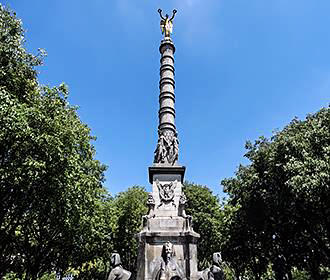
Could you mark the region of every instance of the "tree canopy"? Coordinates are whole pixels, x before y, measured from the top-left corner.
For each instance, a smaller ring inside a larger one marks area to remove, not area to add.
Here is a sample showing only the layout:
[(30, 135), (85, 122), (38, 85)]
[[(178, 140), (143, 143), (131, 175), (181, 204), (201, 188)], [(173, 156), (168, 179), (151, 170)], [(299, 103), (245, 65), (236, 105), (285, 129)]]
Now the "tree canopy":
[(102, 197), (105, 193), (103, 185), (105, 166), (95, 159), (95, 150), (90, 141), (96, 139), (90, 135), (90, 130), (78, 117), (77, 108), (68, 104), (68, 89), (64, 84), (52, 88), (39, 85), (35, 67), (42, 64), (42, 51), (36, 56), (27, 52), (24, 47), (24, 33), (21, 21), (11, 12), (0, 4), (0, 206), (0, 277), (9, 271), (15, 272), (20, 278), (35, 279), (44, 273), (54, 270), (65, 270), (72, 264), (84, 261), (80, 256), (85, 256), (84, 252), (92, 248), (99, 237), (95, 222)]
[(148, 194), (143, 187), (133, 186), (126, 191), (120, 193), (115, 197), (114, 202), (115, 215), (117, 220), (117, 227), (114, 233), (113, 240), (114, 249), (120, 254), (123, 262), (129, 270), (133, 273), (132, 277), (134, 278), (136, 274), (137, 257), (138, 249), (138, 242), (136, 234), (140, 232), (142, 228), (142, 215), (145, 215), (147, 211), (146, 203)]
[(198, 244), (198, 265), (200, 269), (204, 269), (211, 262), (213, 253), (220, 251), (222, 244), (224, 241), (221, 229), (224, 225), (224, 212), (222, 211), (220, 202), (218, 197), (214, 195), (208, 187), (192, 183), (185, 182), (183, 189), (188, 201), (187, 204), (186, 212), (193, 217), (193, 229), (201, 235)]
[(275, 133), (271, 139), (261, 138), (253, 144), (248, 142), (246, 146), (247, 150), (246, 156), (252, 163), (247, 166), (240, 166), (235, 177), (227, 179), (222, 182), (229, 197), (228, 204), (234, 208), (229, 225), (229, 234), (224, 251), (227, 259), (231, 261), (237, 271), (243, 271), (250, 268), (258, 279), (266, 269), (271, 264), (277, 280), (284, 276), (291, 277), (291, 271), (293, 267), (308, 271), (312, 279), (325, 279), (330, 275), (325, 271), (330, 262), (330, 245), (329, 241), (330, 227), (330, 209), (329, 205), (330, 197), (330, 108), (323, 108), (319, 112), (307, 116), (306, 120), (295, 119), (281, 131)]

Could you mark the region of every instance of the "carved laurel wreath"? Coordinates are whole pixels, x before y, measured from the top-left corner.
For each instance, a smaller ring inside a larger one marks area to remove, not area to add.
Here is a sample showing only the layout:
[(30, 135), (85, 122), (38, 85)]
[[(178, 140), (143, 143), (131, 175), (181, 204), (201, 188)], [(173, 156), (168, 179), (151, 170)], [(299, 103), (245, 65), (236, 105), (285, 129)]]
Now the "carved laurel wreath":
[(168, 203), (172, 202), (173, 205), (175, 205), (174, 202), (174, 191), (177, 185), (177, 181), (172, 182), (168, 184), (160, 184), (158, 180), (156, 180), (157, 188), (158, 186), (160, 200), (161, 204), (157, 207), (159, 207), (164, 204), (168, 204)]

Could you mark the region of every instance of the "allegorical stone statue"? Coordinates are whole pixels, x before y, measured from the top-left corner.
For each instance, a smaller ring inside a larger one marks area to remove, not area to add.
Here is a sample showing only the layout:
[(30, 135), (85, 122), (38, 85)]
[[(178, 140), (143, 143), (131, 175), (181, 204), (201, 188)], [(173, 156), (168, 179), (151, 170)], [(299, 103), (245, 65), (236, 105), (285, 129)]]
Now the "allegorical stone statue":
[(160, 24), (162, 33), (163, 34), (165, 35), (165, 38), (170, 38), (170, 36), (173, 30), (173, 20), (177, 11), (177, 10), (174, 9), (173, 12), (173, 14), (171, 18), (170, 19), (168, 14), (167, 14), (163, 17), (161, 9), (158, 9), (158, 13), (160, 14), (161, 20)]
[(142, 221), (143, 227), (145, 230), (149, 230), (148, 225), (148, 221), (149, 219), (154, 217), (155, 216), (154, 211), (155, 205), (155, 201), (153, 195), (153, 194), (149, 193), (147, 201), (148, 211), (147, 215), (142, 216)]
[(166, 161), (168, 152), (167, 151), (166, 142), (164, 134), (162, 134), (159, 130), (158, 133), (158, 141), (156, 149), (154, 153), (155, 153), (154, 162), (157, 163), (165, 163)]
[(185, 209), (187, 203), (187, 199), (184, 193), (182, 193), (179, 200), (178, 215), (182, 217), (186, 220), (185, 223), (186, 230), (188, 230), (188, 231), (192, 229), (192, 216), (186, 214)]
[(210, 266), (211, 279), (213, 275), (213, 279), (215, 280), (224, 280), (225, 278), (224, 272), (222, 268), (222, 260), (221, 253), (219, 252), (217, 252), (213, 254), (213, 263), (211, 267)]
[(118, 253), (114, 253), (111, 255), (111, 259), (110, 261), (112, 269), (108, 277), (108, 280), (127, 280), (130, 278), (131, 274), (132, 273), (128, 271), (124, 269), (123, 269), (121, 261), (120, 256)]
[(178, 264), (176, 260), (172, 243), (168, 241), (163, 245), (161, 257), (156, 258), (154, 262), (151, 265), (153, 269), (152, 278), (152, 280), (186, 280), (186, 278), (182, 270)]
[(155, 163), (163, 163), (173, 165), (177, 162), (178, 158), (179, 148), (179, 141), (177, 137), (177, 133), (175, 133), (171, 131), (162, 131), (164, 132), (159, 131), (158, 134), (158, 140), (157, 147), (154, 153), (155, 153), (154, 160)]
[(154, 216), (154, 211), (155, 201), (152, 193), (149, 193), (148, 196), (147, 203), (146, 203), (148, 207), (148, 212), (147, 216), (150, 218)]
[(213, 263), (212, 263), (211, 267), (199, 272), (200, 276), (200, 280), (225, 280), (225, 277), (224, 272), (222, 268), (222, 260), (221, 253), (219, 252), (217, 252), (213, 254), (213, 260), (212, 258)]

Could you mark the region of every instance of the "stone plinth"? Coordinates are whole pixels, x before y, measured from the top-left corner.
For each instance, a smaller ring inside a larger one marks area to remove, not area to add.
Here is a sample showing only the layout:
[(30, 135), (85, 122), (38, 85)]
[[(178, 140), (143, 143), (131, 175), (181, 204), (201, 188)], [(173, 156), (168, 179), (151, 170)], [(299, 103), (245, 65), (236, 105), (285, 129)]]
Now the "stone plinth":
[(197, 242), (200, 235), (193, 231), (191, 223), (192, 218), (186, 214), (184, 209), (186, 201), (185, 196), (182, 191), (182, 182), (184, 178), (185, 167), (181, 166), (172, 166), (164, 164), (154, 164), (149, 170), (149, 178), (152, 185), (152, 192), (149, 196), (148, 202), (149, 212), (143, 219), (143, 229), (138, 235), (139, 243), (137, 280), (158, 280), (155, 275), (157, 275), (157, 263), (162, 253), (163, 245), (167, 242), (173, 243), (173, 252), (176, 264), (183, 273), (187, 279), (194, 279), (198, 280), (197, 263)]
[(152, 232), (141, 232), (138, 236), (139, 240), (138, 263), (138, 270), (137, 279), (154, 280), (153, 277), (155, 274), (155, 263), (162, 253), (162, 248), (164, 243), (169, 241), (173, 244), (174, 252), (177, 264), (182, 270), (187, 279), (198, 280), (197, 261), (197, 241), (200, 235), (194, 232), (170, 231), (160, 231), (156, 232)]

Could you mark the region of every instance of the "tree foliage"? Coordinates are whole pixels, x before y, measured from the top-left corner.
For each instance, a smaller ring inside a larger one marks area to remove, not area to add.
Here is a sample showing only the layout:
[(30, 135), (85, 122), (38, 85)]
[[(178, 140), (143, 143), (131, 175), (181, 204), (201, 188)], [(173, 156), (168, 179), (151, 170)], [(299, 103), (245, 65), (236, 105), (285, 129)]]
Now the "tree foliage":
[(142, 230), (142, 215), (145, 215), (147, 211), (146, 203), (148, 194), (143, 187), (133, 186), (126, 191), (120, 193), (115, 197), (114, 202), (115, 215), (117, 220), (117, 226), (114, 232), (113, 241), (114, 248), (121, 256), (123, 262), (129, 270), (133, 273), (132, 277), (134, 278), (137, 270), (136, 265), (138, 246), (138, 241), (135, 235)]
[(270, 262), (277, 280), (286, 275), (292, 278), (291, 271), (293, 267), (307, 271), (312, 279), (326, 279), (330, 275), (325, 271), (330, 262), (330, 209), (329, 205), (330, 197), (330, 108), (324, 108), (315, 114), (307, 116), (306, 120), (295, 119), (281, 131), (276, 133), (271, 139), (261, 138), (253, 144), (247, 143), (247, 150), (246, 156), (252, 163), (247, 166), (240, 166), (234, 178), (227, 179), (222, 182), (229, 197), (228, 203), (234, 210), (228, 223), (230, 234), (224, 248), (225, 257), (231, 261), (236, 270), (241, 272), (247, 269), (252, 270), (256, 278), (260, 277)]
[(201, 235), (198, 244), (198, 265), (200, 269), (203, 269), (211, 262), (213, 253), (221, 250), (224, 236), (221, 233), (221, 229), (224, 225), (224, 212), (222, 211), (220, 202), (218, 197), (214, 195), (208, 187), (196, 184), (185, 182), (183, 189), (188, 201), (187, 204), (186, 212), (193, 217), (193, 229)]
[(0, 277), (10, 271), (17, 273), (19, 278), (34, 279), (53, 270), (65, 270), (69, 265), (82, 263), (95, 248), (95, 244), (103, 238), (100, 224), (104, 223), (99, 215), (103, 196), (105, 192), (102, 185), (105, 166), (95, 159), (95, 150), (91, 143), (90, 129), (81, 122), (77, 114), (77, 108), (70, 106), (67, 100), (69, 92), (64, 84), (52, 88), (39, 86), (35, 67), (42, 64), (42, 55), (36, 56), (28, 53), (24, 47), (24, 34), (21, 21), (7, 9), (0, 5), (0, 206)]

